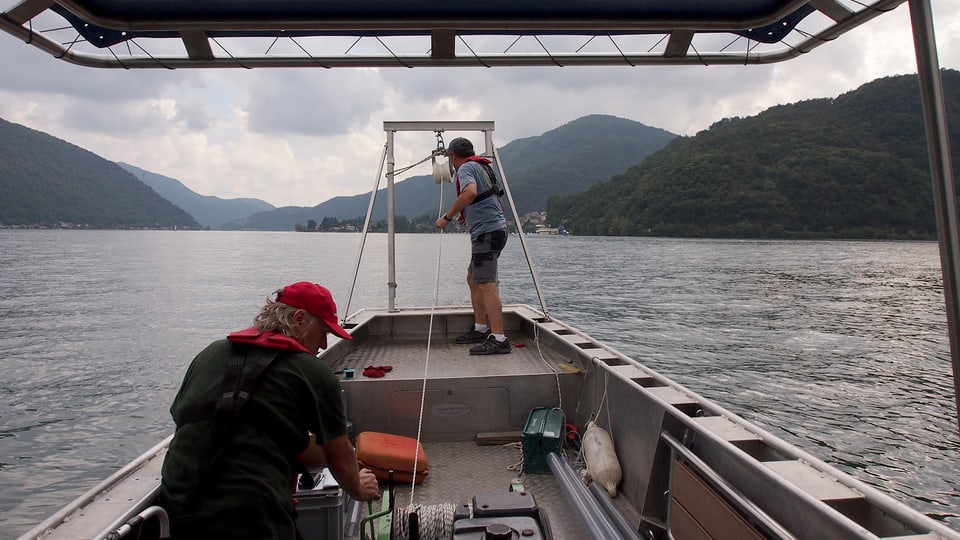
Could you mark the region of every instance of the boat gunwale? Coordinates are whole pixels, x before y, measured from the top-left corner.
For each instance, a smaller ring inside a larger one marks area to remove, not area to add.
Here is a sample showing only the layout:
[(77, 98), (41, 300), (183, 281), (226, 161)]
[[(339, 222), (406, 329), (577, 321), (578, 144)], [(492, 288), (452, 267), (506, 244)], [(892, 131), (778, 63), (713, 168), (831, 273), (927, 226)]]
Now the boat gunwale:
[[(19, 537), (22, 540), (41, 538), (45, 538), (58, 527), (69, 522), (69, 518), (76, 512), (95, 504), (103, 495), (109, 493), (111, 489), (140, 470), (149, 462), (165, 451), (173, 438), (171, 434), (151, 448), (99, 483), (82, 494), (36, 526)], [(142, 499), (131, 505), (129, 510), (119, 517), (100, 533), (97, 538), (103, 537), (114, 531), (129, 519), (136, 515), (154, 499), (159, 492), (160, 484), (159, 480)]]

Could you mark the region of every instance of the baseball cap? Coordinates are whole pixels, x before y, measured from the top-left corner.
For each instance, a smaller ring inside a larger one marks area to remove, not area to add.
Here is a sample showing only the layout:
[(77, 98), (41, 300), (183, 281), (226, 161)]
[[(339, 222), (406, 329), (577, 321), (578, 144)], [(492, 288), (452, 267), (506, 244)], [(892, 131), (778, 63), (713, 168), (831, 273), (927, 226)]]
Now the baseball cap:
[(462, 137), (458, 137), (451, 140), (447, 148), (449, 152), (452, 152), (462, 157), (467, 157), (475, 155), (473, 144), (467, 139)]
[(285, 286), (278, 295), (276, 301), (295, 308), (302, 309), (322, 320), (334, 334), (344, 339), (351, 340), (352, 336), (338, 324), (337, 309), (331, 294), (328, 289), (318, 284), (304, 281)]

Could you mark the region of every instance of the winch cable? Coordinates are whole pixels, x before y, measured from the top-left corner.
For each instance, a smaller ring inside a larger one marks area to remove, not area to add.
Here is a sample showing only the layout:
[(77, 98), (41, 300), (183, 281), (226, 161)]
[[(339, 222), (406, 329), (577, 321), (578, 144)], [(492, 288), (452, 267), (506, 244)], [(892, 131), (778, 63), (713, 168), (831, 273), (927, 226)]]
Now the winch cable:
[(394, 170), (394, 176), (401, 174), (435, 157), (435, 153), (431, 153), (423, 159), (415, 163), (408, 166), (397, 169)]
[[(416, 485), (416, 474), (419, 458), (419, 452), (426, 393), (435, 312), (439, 301), (440, 272), (442, 257), (443, 230), (441, 228), (438, 242), (434, 297), (430, 310), (423, 380), (416, 438), (417, 443), (415, 452), (409, 502), (407, 507), (394, 509), (392, 532), (396, 540), (416, 539), (421, 540), (444, 540), (452, 536), (455, 503), (444, 503), (433, 505), (414, 504)], [(440, 183), (439, 207), (438, 216), (443, 210), (443, 184)]]
[[(414, 458), (413, 477), (411, 481), (411, 489), (409, 507), (413, 506), (414, 497), (416, 486), (416, 474), (419, 457), (419, 452), (423, 418), (425, 405), (426, 389), (428, 377), (430, 356), (435, 313), (439, 297), (440, 273), (442, 254), (443, 229), (441, 229), (437, 246), (437, 253), (434, 290), (434, 298), (430, 308), (428, 331), (422, 387), (416, 438), (417, 444)], [(439, 209), (438, 213), (443, 212), (443, 184), (439, 183)]]

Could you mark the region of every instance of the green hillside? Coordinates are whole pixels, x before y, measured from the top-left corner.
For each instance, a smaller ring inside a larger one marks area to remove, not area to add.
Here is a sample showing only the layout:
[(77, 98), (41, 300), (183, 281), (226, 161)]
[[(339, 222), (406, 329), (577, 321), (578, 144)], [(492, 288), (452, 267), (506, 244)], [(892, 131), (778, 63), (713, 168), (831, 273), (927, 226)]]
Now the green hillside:
[[(623, 171), (664, 146), (677, 135), (633, 121), (606, 115), (590, 115), (573, 121), (540, 135), (511, 141), (498, 149), (519, 214), (545, 210), (548, 195), (573, 194)], [(225, 226), (225, 228), (268, 230), (292, 230), (296, 223), (322, 222), (324, 218), (355, 219), (366, 214), (370, 196), (368, 192), (361, 195), (334, 198), (311, 208), (285, 207), (259, 213)], [(431, 176), (416, 176), (396, 181), (396, 213), (411, 220), (425, 214), (438, 215), (439, 190)], [(383, 220), (386, 216), (386, 192), (384, 180), (375, 200), (373, 220)], [(443, 195), (444, 201), (452, 201), (454, 196), (453, 186), (447, 186)], [(478, 138), (474, 143), (479, 151), (483, 146)]]
[[(550, 198), (548, 220), (583, 235), (639, 235), (703, 237), (802, 238), (935, 238), (936, 232), (917, 76), (900, 76), (880, 79), (834, 99), (819, 99), (775, 107), (753, 117), (724, 119), (693, 137), (679, 138), (637, 166), (576, 196)], [(960, 148), (960, 72), (944, 71), (943, 80), (953, 148)]]
[(247, 198), (224, 199), (214, 196), (208, 196), (197, 194), (175, 179), (147, 171), (120, 161), (119, 166), (132, 174), (163, 197), (186, 211), (205, 227), (217, 228), (222, 224), (247, 217), (255, 213), (274, 209), (273, 205), (259, 199)]
[(104, 228), (199, 228), (198, 223), (186, 212), (165, 199), (117, 165), (79, 147), (38, 131), (0, 120), (0, 192), (0, 226)]

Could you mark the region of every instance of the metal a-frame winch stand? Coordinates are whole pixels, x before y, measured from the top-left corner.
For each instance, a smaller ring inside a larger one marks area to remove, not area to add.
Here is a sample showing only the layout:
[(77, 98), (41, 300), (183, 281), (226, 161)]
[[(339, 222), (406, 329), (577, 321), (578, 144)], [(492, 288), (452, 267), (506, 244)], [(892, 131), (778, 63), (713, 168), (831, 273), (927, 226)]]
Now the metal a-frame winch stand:
[(483, 134), (484, 150), (481, 156), (491, 159), (495, 164), (507, 198), (514, 223), (518, 225), (518, 235), (544, 317), (550, 318), (537, 274), (534, 268), (520, 224), (520, 219), (516, 209), (499, 153), (493, 142), (493, 133), (495, 126), (494, 121), (385, 121), (383, 125), (386, 135), (386, 139), (376, 179), (373, 187), (363, 228), (362, 237), (355, 264), (352, 284), (344, 312), (348, 313), (356, 281), (380, 179), (383, 175), (384, 163), (386, 167), (386, 201), (388, 252), (388, 310), (397, 312), (396, 299), (396, 290), (395, 193), (395, 137), (398, 132), (434, 132), (440, 140), (444, 132), (478, 132)]

